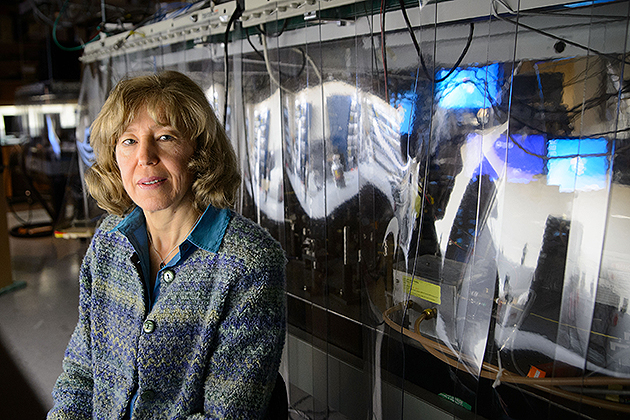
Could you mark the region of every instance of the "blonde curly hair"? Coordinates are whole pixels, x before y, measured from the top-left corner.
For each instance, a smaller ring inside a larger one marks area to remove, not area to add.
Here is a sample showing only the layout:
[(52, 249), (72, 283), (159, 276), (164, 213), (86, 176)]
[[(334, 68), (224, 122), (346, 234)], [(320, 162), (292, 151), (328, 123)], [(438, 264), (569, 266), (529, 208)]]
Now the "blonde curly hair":
[(184, 136), (194, 142), (195, 151), (188, 167), (194, 178), (192, 187), (195, 208), (201, 212), (210, 204), (218, 208), (225, 208), (233, 205), (241, 181), (234, 149), (201, 88), (187, 76), (174, 70), (122, 80), (114, 88), (91, 126), (90, 143), (95, 153), (95, 162), (86, 173), (85, 180), (89, 192), (95, 199), (100, 207), (112, 214), (124, 215), (134, 203), (123, 188), (121, 176), (115, 157), (115, 148), (118, 139), (140, 111), (146, 107), (148, 113), (158, 123), (172, 126)]

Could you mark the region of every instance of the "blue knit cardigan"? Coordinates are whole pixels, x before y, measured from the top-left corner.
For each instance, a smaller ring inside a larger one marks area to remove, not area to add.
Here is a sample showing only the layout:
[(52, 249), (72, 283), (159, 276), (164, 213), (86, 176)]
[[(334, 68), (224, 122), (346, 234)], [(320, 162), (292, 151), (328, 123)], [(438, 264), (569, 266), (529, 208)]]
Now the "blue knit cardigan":
[(79, 320), (65, 354), (62, 373), (53, 390), (54, 405), (47, 419), (119, 419), (123, 417), (133, 395), (137, 395), (132, 419), (257, 419), (263, 417), (275, 382), (285, 338), (285, 255), (279, 244), (261, 227), (233, 212), (217, 254), (197, 248), (182, 264), (173, 267), (174, 279), (162, 279), (161, 292), (152, 309), (148, 311), (143, 285), (134, 261), (134, 249), (124, 235), (114, 228), (122, 219), (109, 215), (96, 232), (82, 264), (80, 278)]

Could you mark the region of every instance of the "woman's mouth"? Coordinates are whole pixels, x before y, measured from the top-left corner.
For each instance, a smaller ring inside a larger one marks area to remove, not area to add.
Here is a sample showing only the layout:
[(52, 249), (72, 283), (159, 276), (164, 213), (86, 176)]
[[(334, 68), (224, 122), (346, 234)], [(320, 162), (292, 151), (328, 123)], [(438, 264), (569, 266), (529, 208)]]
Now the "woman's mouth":
[(166, 178), (158, 177), (151, 177), (147, 178), (144, 178), (138, 181), (138, 185), (142, 188), (149, 188), (156, 187), (162, 184), (162, 183), (166, 181)]

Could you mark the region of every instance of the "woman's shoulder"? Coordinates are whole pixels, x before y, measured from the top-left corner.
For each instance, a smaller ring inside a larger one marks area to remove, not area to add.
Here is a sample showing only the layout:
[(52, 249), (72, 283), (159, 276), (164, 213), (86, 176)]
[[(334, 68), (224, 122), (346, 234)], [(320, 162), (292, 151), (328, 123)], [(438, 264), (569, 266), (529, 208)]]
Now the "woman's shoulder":
[(91, 241), (91, 248), (99, 249), (103, 247), (112, 246), (118, 246), (122, 239), (122, 235), (119, 234), (117, 227), (123, 219), (123, 217), (109, 214), (106, 214), (97, 222), (95, 231)]
[(121, 252), (126, 246), (124, 236), (120, 234), (116, 228), (122, 219), (122, 217), (111, 215), (103, 215), (96, 224), (96, 227), (85, 256), (84, 261), (86, 263), (93, 264), (89, 261), (94, 261), (100, 259), (99, 255), (105, 255), (107, 259), (111, 260), (117, 258), (123, 258), (126, 254)]
[(271, 247), (280, 247), (279, 243), (272, 237), (270, 233), (258, 224), (242, 215), (236, 212), (232, 212), (230, 221), (225, 232), (224, 241), (229, 243), (234, 242), (242, 245), (247, 244)]
[(106, 234), (112, 231), (123, 219), (123, 217), (110, 214), (105, 214), (97, 223), (96, 233)]
[(232, 216), (225, 233), (222, 246), (223, 252), (234, 255), (240, 258), (258, 260), (262, 259), (281, 260), (284, 264), (285, 256), (284, 251), (278, 241), (267, 231), (258, 224), (236, 212), (232, 212)]

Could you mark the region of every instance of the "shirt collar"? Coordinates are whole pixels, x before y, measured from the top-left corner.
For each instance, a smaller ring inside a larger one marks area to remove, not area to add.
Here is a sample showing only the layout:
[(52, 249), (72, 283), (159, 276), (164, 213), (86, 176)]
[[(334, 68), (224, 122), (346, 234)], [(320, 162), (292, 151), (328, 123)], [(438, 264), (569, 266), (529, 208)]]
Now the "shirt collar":
[[(232, 215), (230, 209), (218, 209), (209, 205), (191, 232), (186, 240), (197, 247), (213, 253), (217, 252), (222, 240)], [(140, 207), (135, 207), (119, 224), (111, 230), (118, 230), (127, 237), (136, 236), (139, 228), (143, 227), (146, 237), (146, 229), (144, 213)]]
[(232, 215), (230, 209), (218, 209), (209, 205), (193, 230), (188, 237), (188, 241), (194, 245), (205, 250), (213, 253), (217, 252), (221, 244), (228, 225)]

